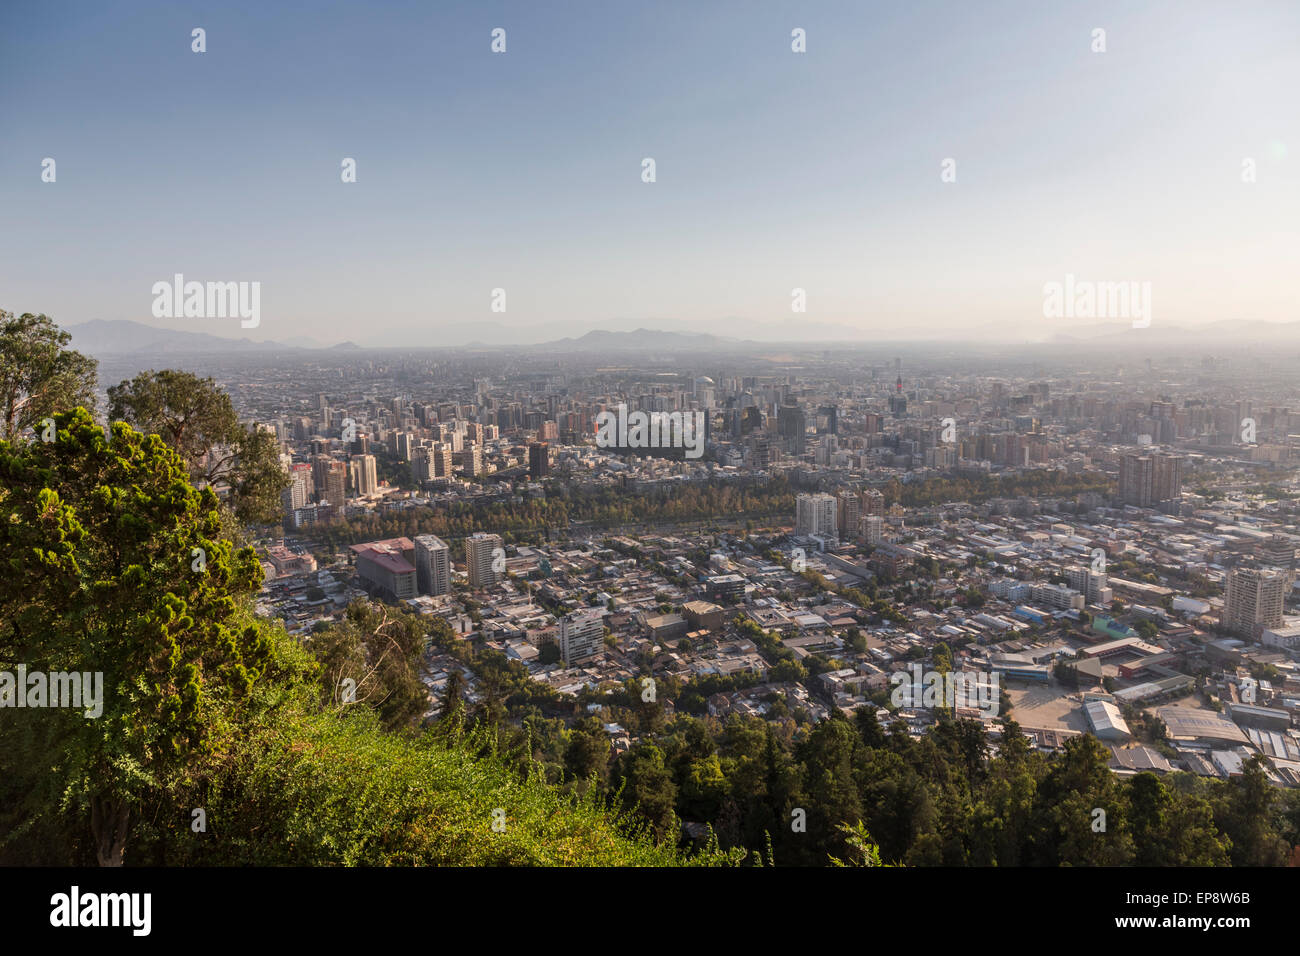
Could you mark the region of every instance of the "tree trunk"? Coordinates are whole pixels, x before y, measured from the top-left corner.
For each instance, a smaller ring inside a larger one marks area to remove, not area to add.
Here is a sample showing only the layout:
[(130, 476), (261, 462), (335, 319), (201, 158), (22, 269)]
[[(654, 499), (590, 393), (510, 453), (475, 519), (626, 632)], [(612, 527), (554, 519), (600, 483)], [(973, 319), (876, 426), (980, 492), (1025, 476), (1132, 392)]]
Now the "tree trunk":
[(129, 807), (125, 800), (96, 796), (91, 799), (91, 825), (99, 865), (103, 867), (122, 867), (128, 829)]

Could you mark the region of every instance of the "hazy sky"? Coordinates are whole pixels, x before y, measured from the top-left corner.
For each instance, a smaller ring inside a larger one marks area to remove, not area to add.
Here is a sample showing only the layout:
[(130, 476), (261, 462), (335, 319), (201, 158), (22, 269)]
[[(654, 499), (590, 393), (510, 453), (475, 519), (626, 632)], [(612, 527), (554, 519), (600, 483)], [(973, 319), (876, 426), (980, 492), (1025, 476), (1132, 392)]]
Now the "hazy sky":
[[(1043, 317), (1043, 283), (1077, 278), (1151, 282), (1153, 323), (1190, 324), (1225, 318), (1300, 320), (1300, 2), (827, 2), (592, 2), (244, 3), (48, 2), (0, 6), (0, 309), (46, 312), (66, 325), (103, 317), (251, 338), (427, 344), (497, 336), (509, 325), (524, 339), (644, 325), (788, 339), (842, 325), (856, 333), (924, 336), (984, 324), (1027, 336), (1089, 320)], [(245, 332), (236, 319), (153, 319), (151, 285), (178, 272), (199, 281), (261, 281), (261, 326)], [(807, 290), (807, 314), (791, 313), (792, 288)], [(357, 183), (340, 182), (342, 158), (356, 158)], [(507, 313), (489, 311), (495, 287), (507, 289)], [(507, 30), (507, 53), (490, 52), (494, 27)], [(191, 52), (192, 28), (206, 29), (207, 53)], [(642, 158), (655, 158), (657, 183), (641, 182)], [(807, 53), (791, 52), (792, 29), (806, 30)], [(956, 183), (940, 182), (943, 159), (956, 159)], [(57, 182), (41, 182), (43, 158), (57, 161)], [(1242, 183), (1244, 158), (1254, 159), (1257, 182)], [(1106, 53), (1091, 52), (1097, 27), (1105, 30)]]

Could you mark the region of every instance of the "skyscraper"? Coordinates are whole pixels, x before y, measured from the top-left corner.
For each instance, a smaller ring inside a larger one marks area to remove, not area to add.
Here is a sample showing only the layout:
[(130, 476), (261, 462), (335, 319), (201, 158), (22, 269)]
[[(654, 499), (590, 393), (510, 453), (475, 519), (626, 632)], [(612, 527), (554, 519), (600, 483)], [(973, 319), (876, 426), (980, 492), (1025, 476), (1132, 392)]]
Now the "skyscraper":
[(414, 540), (418, 589), (420, 593), (434, 596), (446, 594), (450, 592), (451, 572), (450, 552), (446, 543), (433, 534), (418, 535)]
[(337, 506), (344, 504), (348, 469), (344, 462), (322, 455), (315, 458), (313, 462), (313, 475), (318, 501), (327, 501)]
[(790, 453), (796, 455), (802, 455), (805, 451), (806, 429), (806, 419), (803, 410), (796, 405), (781, 405), (778, 411), (778, 431)]
[(534, 442), (529, 445), (529, 476), (534, 480), (538, 480), (549, 473), (549, 445), (545, 442)]
[(377, 468), (377, 461), (374, 455), (364, 454), (353, 456), (349, 464), (350, 466), (352, 483), (357, 495), (362, 496), (372, 494), (378, 489)]
[(803, 536), (812, 535), (837, 536), (838, 532), (837, 520), (838, 503), (834, 496), (822, 493), (816, 494), (799, 494), (796, 499), (796, 535)]
[(850, 490), (841, 490), (837, 495), (837, 523), (840, 535), (846, 539), (856, 536), (859, 529), (861, 514), (861, 499), (858, 493)]
[(1222, 623), (1225, 628), (1242, 636), (1256, 637), (1263, 628), (1275, 629), (1282, 626), (1285, 594), (1293, 582), (1288, 571), (1245, 567), (1232, 569), (1228, 577)]
[(561, 655), (566, 667), (592, 659), (602, 650), (604, 634), (603, 615), (599, 609), (585, 609), (565, 615), (560, 621), (558, 642)]
[(1175, 505), (1181, 500), (1184, 459), (1180, 456), (1157, 453), (1148, 454), (1128, 453), (1120, 461), (1119, 496), (1124, 503), (1142, 507), (1150, 507)]
[(477, 532), (465, 539), (466, 553), (466, 560), (470, 586), (476, 589), (486, 588), (495, 585), (500, 576), (492, 569), (497, 550), (502, 547), (502, 540), (499, 535)]

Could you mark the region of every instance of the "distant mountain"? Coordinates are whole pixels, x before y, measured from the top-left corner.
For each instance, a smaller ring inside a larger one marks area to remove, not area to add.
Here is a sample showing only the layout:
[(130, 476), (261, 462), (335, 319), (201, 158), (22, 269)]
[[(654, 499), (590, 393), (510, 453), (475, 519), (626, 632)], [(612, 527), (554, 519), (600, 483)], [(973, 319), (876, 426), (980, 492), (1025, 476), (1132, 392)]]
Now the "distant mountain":
[(361, 350), (362, 347), (349, 340), (332, 346), (332, 350)]
[(322, 349), (330, 347), (309, 336), (293, 336), (282, 340), (283, 345), (296, 348), (311, 349)]
[[(247, 338), (228, 338), (206, 333), (157, 328), (128, 320), (93, 320), (83, 324), (64, 326), (72, 337), (71, 347), (86, 354), (179, 353), (247, 351), (286, 349), (293, 347), (272, 341), (257, 342)], [(232, 320), (238, 329), (238, 320)]]
[(594, 351), (601, 350), (649, 350), (707, 349), (748, 344), (739, 340), (721, 338), (710, 334), (666, 331), (639, 328), (632, 331), (624, 332), (593, 330), (577, 338), (570, 337), (541, 343), (533, 347), (539, 350)]
[(1291, 348), (1300, 344), (1300, 322), (1272, 322), (1238, 319), (1224, 320), (1193, 326), (1161, 323), (1157, 317), (1148, 327), (1134, 328), (1131, 322), (1110, 322), (1057, 332), (1045, 340), (1050, 343), (1114, 347), (1157, 343), (1187, 347), (1237, 348), (1260, 345)]

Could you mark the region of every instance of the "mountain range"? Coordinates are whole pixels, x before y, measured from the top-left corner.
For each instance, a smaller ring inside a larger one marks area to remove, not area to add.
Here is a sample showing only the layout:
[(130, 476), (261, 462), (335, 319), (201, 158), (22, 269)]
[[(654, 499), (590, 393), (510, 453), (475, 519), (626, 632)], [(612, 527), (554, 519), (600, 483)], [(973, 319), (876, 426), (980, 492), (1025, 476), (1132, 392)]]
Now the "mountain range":
[[(796, 341), (767, 338), (737, 338), (673, 328), (637, 328), (627, 331), (597, 329), (556, 339), (528, 342), (527, 330), (477, 326), (467, 329), (474, 337), (460, 342), (446, 335), (441, 342), (372, 345), (377, 348), (411, 348), (456, 347), (473, 349), (524, 348), (539, 351), (565, 352), (747, 350), (781, 344), (828, 345), (907, 340), (843, 328), (843, 338), (826, 339), (814, 334)], [(1228, 350), (1264, 345), (1283, 348), (1300, 347), (1300, 321), (1280, 323), (1245, 320), (1226, 320), (1188, 327), (1156, 323), (1146, 328), (1133, 328), (1131, 323), (1115, 322), (1051, 331), (1047, 327), (1037, 340), (1020, 339), (1016, 344), (1085, 348), (1144, 348), (1152, 346)], [(300, 336), (277, 341), (215, 335), (211, 333), (158, 328), (132, 320), (96, 320), (64, 327), (72, 336), (72, 347), (89, 355), (174, 354), (297, 351), (309, 350), (360, 351), (367, 347), (348, 340), (330, 346), (310, 337)], [(949, 344), (962, 340), (991, 344), (997, 341), (996, 326), (980, 326), (949, 337)], [(815, 330), (825, 335), (826, 326)]]

